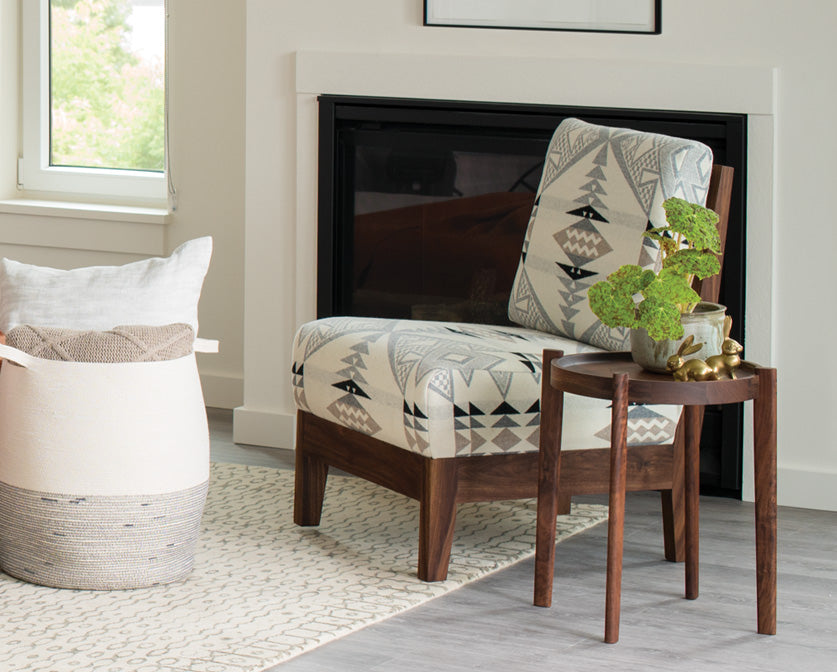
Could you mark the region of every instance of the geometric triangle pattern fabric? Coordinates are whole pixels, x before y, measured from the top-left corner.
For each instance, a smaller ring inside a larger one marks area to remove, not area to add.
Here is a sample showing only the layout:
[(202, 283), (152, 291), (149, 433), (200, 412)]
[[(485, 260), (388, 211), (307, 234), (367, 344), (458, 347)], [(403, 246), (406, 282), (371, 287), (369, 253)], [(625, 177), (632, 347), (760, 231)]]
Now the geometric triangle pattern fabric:
[[(548, 147), (544, 171), (536, 196), (538, 206), (530, 221), (524, 240), (525, 256), (521, 257), (509, 303), (509, 318), (516, 324), (570, 338), (583, 338), (585, 334), (596, 335), (596, 345), (606, 342), (616, 349), (628, 349), (628, 344), (623, 332), (615, 332), (611, 338), (603, 339), (596, 325), (601, 324), (589, 307), (586, 298), (589, 287), (627, 263), (652, 268), (658, 256), (654, 247), (646, 247), (642, 235), (650, 221), (655, 228), (666, 224), (661, 202), (673, 196), (704, 205), (712, 164), (712, 150), (702, 143), (656, 134), (590, 124), (578, 119), (565, 119), (556, 130)], [(567, 284), (593, 278), (579, 286)]]
[(574, 265), (580, 267), (610, 252), (612, 248), (592, 222), (588, 219), (580, 219), (569, 226), (557, 232), (554, 237), (557, 244)]
[[(296, 334), (291, 375), (296, 407), (396, 446), (432, 458), (528, 452), (538, 451), (543, 348), (559, 349), (567, 353), (602, 351), (590, 345), (536, 330), (505, 326), (345, 317), (322, 319), (302, 326)], [(596, 436), (610, 421), (609, 401), (565, 395), (564, 450), (608, 446), (610, 441)], [(680, 408), (671, 406), (631, 407), (629, 414), (631, 438), (643, 441), (670, 443)], [(362, 354), (364, 384), (345, 375), (347, 359), (354, 353)], [(316, 348), (308, 347), (311, 337), (319, 342)]]
[[(629, 408), (627, 420), (627, 441), (629, 445), (641, 445), (665, 443), (672, 440), (676, 427), (676, 422), (662, 414), (644, 405), (637, 405)], [(596, 433), (596, 437), (609, 442), (611, 435), (611, 424), (609, 423)]]
[(365, 434), (374, 435), (380, 428), (371, 416), (358, 401), (354, 395), (350, 394), (346, 394), (332, 402), (328, 408), (331, 418), (338, 423), (361, 432)]
[(521, 263), (518, 269), (509, 299), (509, 318), (514, 322), (525, 325), (534, 330), (553, 333), (558, 333), (558, 327), (551, 321), (550, 313), (542, 303), (540, 298), (536, 294), (533, 286), (528, 277), (526, 264)]
[[(573, 280), (579, 280), (591, 277), (597, 275), (596, 272), (583, 269), (578, 266), (572, 266), (558, 262), (556, 263), (559, 267), (567, 276)], [(586, 260), (579, 258), (575, 258), (572, 260), (576, 263), (585, 263), (590, 260)]]

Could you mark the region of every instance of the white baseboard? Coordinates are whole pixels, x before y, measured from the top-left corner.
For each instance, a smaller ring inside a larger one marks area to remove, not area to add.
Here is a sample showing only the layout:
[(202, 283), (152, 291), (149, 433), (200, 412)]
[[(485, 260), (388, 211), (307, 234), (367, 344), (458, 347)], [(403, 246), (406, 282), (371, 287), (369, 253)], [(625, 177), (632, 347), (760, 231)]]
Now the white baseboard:
[(211, 374), (201, 374), (200, 378), (206, 407), (229, 409), (235, 409), (243, 403), (243, 379), (239, 377), (226, 376)]
[(777, 476), (778, 501), (779, 505), (793, 507), (833, 511), (837, 511), (837, 473), (788, 468), (779, 468)]
[(295, 436), (295, 414), (288, 414), (250, 410), (243, 406), (234, 409), (233, 422), (233, 439), (235, 443), (280, 448), (293, 449)]

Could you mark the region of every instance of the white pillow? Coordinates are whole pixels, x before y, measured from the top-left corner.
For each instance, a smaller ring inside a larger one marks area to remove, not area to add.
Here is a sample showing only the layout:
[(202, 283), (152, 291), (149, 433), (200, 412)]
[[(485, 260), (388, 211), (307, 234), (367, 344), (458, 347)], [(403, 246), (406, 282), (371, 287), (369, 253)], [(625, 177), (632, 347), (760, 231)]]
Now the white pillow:
[(30, 265), (3, 258), (0, 262), (0, 331), (5, 332), (21, 324), (84, 330), (108, 330), (123, 324), (158, 326), (174, 323), (189, 323), (197, 334), (198, 327), (198, 302), (212, 252), (212, 237), (203, 237), (183, 243), (167, 258), (152, 258), (119, 266), (98, 266), (66, 270)]

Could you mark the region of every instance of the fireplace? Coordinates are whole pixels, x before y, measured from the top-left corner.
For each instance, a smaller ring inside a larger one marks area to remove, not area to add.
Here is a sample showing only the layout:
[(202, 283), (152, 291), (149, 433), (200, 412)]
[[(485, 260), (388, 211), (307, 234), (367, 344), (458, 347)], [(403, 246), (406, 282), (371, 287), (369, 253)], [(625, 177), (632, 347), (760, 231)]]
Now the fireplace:
[[(319, 96), (319, 206), (317, 316), (350, 315), (508, 324), (505, 309), (549, 139), (558, 123), (571, 115), (593, 123), (633, 128), (699, 140), (712, 148), (716, 162), (735, 167), (735, 182), (720, 299), (734, 317), (733, 336), (743, 342), (744, 324), (746, 141), (747, 115), (732, 114), (375, 98)], [(741, 409), (733, 407), (707, 408), (701, 451), (702, 492), (741, 497)]]

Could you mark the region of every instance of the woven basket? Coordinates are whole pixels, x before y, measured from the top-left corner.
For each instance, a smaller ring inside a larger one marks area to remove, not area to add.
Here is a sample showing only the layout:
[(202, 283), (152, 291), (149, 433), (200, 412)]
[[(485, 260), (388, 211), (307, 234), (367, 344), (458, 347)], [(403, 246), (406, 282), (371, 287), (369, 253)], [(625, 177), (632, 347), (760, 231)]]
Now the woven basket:
[[(7, 360), (0, 369), (0, 565), (6, 573), (26, 581), (59, 588), (94, 589), (119, 589), (145, 587), (184, 579), (191, 571), (209, 477), (209, 438), (203, 398), (194, 354), (166, 361), (116, 363), (57, 361), (37, 358), (2, 344), (0, 355)], [(218, 345), (198, 340), (195, 350), (214, 351)]]

